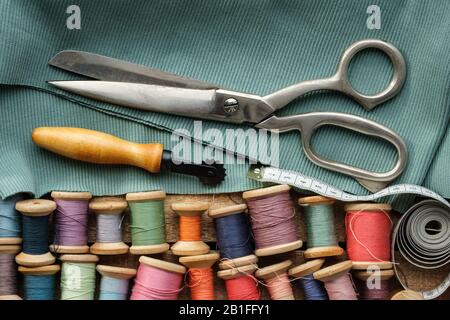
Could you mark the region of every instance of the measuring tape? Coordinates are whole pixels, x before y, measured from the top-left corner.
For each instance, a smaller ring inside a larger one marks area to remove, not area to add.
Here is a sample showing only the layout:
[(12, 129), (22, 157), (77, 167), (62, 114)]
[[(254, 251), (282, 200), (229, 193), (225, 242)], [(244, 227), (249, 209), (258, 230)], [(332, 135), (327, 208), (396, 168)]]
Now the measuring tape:
[[(430, 198), (415, 205), (402, 215), (393, 231), (392, 252), (394, 270), (400, 283), (405, 289), (409, 289), (405, 283), (401, 280), (396, 267), (394, 249), (396, 244), (402, 256), (410, 263), (422, 269), (435, 269), (450, 263), (450, 203), (438, 194), (424, 187), (408, 184), (403, 184), (391, 186), (369, 195), (356, 195), (350, 194), (314, 178), (292, 171), (257, 165), (251, 165), (247, 174), (248, 178), (262, 182), (269, 182), (279, 184), (287, 184), (296, 188), (313, 192), (320, 195), (345, 202), (373, 201), (387, 196), (403, 194), (413, 194)], [(443, 282), (435, 288), (427, 291), (420, 292), (424, 299), (434, 299), (446, 291), (450, 286), (450, 273)], [(431, 222), (437, 223), (439, 228), (434, 228), (427, 225)]]

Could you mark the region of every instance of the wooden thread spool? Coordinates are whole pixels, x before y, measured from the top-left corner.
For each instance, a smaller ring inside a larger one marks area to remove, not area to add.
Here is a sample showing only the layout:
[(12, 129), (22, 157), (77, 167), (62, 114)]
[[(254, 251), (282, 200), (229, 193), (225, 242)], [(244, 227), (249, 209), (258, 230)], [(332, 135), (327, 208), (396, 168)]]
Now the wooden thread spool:
[[(24, 275), (25, 279), (24, 289), (25, 293), (25, 300), (55, 300), (56, 296), (55, 284), (56, 280), (54, 275), (60, 271), (60, 265), (47, 265), (49, 266), (35, 267), (27, 267), (19, 266), (18, 271)], [(43, 288), (41, 284), (36, 288), (31, 287), (27, 287), (26, 282), (26, 278), (31, 276), (43, 278), (49, 276), (53, 276), (49, 278), (51, 279), (45, 280), (50, 282)]]
[[(297, 240), (275, 245), (270, 245), (263, 247), (258, 247), (258, 239), (254, 238), (257, 244), (257, 248), (254, 253), (258, 256), (265, 256), (274, 255), (298, 249), (302, 246), (302, 240)], [(242, 196), (247, 202), (249, 201), (261, 199), (270, 197), (275, 196), (282, 193), (289, 193), (290, 187), (287, 185), (277, 185), (271, 187), (253, 190), (244, 192)], [(249, 209), (250, 216), (253, 218), (254, 213)], [(252, 222), (253, 231), (255, 231), (254, 221)], [(295, 212), (292, 212), (292, 215), (295, 215)], [(294, 208), (291, 209), (294, 211)]]
[[(181, 256), (188, 255), (200, 255), (208, 253), (211, 248), (201, 240), (201, 216), (210, 206), (206, 203), (175, 203), (177, 204), (172, 204), (171, 209), (179, 215), (179, 239), (171, 248), (172, 254)], [(183, 220), (187, 222), (196, 217), (200, 220), (198, 223), (190, 223), (185, 226)], [(188, 231), (193, 234), (193, 237), (186, 239), (184, 233)], [(187, 230), (188, 227), (191, 230)]]
[[(13, 289), (12, 290), (0, 291), (0, 300), (22, 300), (22, 298), (16, 294), (18, 290), (17, 289), (17, 284), (16, 284), (9, 289)], [(1, 246), (0, 247), (0, 255), (15, 255), (20, 252), (21, 248), (19, 245), (3, 245)], [(0, 270), (0, 277), (6, 277), (5, 272), (5, 270)], [(14, 273), (16, 268), (11, 267), (10, 270), (11, 268)], [(15, 275), (16, 274), (12, 275), (14, 280), (18, 279), (15, 279)], [(14, 258), (12, 256), (11, 258), (11, 263)], [(6, 281), (6, 278), (3, 278), (3, 281)]]
[[(353, 263), (353, 269), (360, 270), (365, 270), (371, 266), (376, 266), (381, 269), (392, 269), (393, 266), (390, 260), (390, 240), (391, 226), (392, 222), (388, 215), (392, 208), (389, 204), (379, 203), (354, 203), (345, 205), (346, 216), (347, 250), (347, 254), (349, 258)], [(369, 211), (369, 214), (379, 214), (379, 218), (384, 219), (381, 223), (387, 223), (383, 229), (379, 228), (373, 223), (367, 226), (363, 225), (358, 226), (356, 222), (357, 218), (365, 218), (361, 216), (354, 215), (354, 219), (350, 221), (349, 214), (361, 214)], [(381, 250), (384, 254), (386, 261), (381, 261), (377, 256), (376, 250)], [(361, 261), (359, 255), (358, 251), (362, 252), (371, 261)], [(367, 233), (368, 239), (363, 239), (357, 236), (364, 231)], [(376, 239), (383, 242), (382, 244), (375, 243)], [(367, 231), (358, 229), (358, 227), (367, 228)]]
[[(347, 260), (330, 266), (319, 270), (313, 273), (313, 278), (324, 282), (326, 288), (329, 296), (329, 300), (339, 300), (335, 298), (331, 294), (327, 285), (329, 283), (341, 279), (345, 277), (349, 277), (349, 272), (352, 268), (352, 261)], [(356, 293), (352, 286), (352, 292), (346, 295), (351, 296), (350, 300), (357, 300)], [(350, 278), (347, 279), (350, 281)]]
[[(314, 259), (290, 269), (289, 268), (288, 275), (294, 279), (307, 280), (304, 278), (311, 277), (313, 278), (309, 281), (313, 281), (316, 282), (312, 284), (304, 281), (300, 281), (302, 284), (303, 290), (305, 294), (306, 300), (328, 300), (328, 297), (322, 283), (318, 280), (315, 280), (312, 276), (314, 272), (319, 271), (326, 259)], [(309, 283), (310, 288), (306, 287)]]
[[(290, 282), (287, 276), (287, 270), (291, 267), (292, 263), (290, 260), (285, 260), (285, 261), (272, 265), (259, 269), (255, 274), (257, 278), (263, 279), (266, 284), (268, 290), (270, 294), (272, 300), (295, 300), (295, 299)], [(282, 289), (280, 293), (280, 288)]]
[[(159, 191), (128, 193), (126, 196), (126, 200), (129, 204), (131, 215), (131, 223), (130, 227), (132, 236), (132, 245), (130, 248), (130, 253), (136, 255), (154, 254), (168, 251), (170, 246), (166, 241), (165, 227), (164, 202), (166, 195), (164, 191), (159, 190)], [(157, 228), (161, 233), (153, 236), (154, 240), (141, 240), (139, 232), (134, 233), (132, 229), (143, 230), (147, 233), (153, 234)], [(151, 219), (147, 219), (147, 223), (151, 224), (148, 231), (147, 226), (142, 226), (137, 222), (146, 217), (142, 215), (148, 215), (152, 217)], [(158, 207), (158, 209), (153, 210), (149, 208), (141, 211), (135, 210), (142, 205), (146, 205), (151, 203)], [(157, 226), (152, 225), (157, 223)]]
[(59, 258), (62, 262), (61, 277), (61, 300), (94, 300), (95, 288), (95, 265), (99, 260), (98, 256), (90, 254), (64, 254)]
[[(304, 257), (307, 259), (311, 259), (325, 257), (342, 255), (344, 251), (337, 243), (336, 234), (334, 226), (334, 214), (332, 211), (332, 206), (336, 200), (321, 196), (310, 196), (301, 198), (298, 200), (298, 204), (304, 208), (305, 221), (309, 222), (316, 221), (316, 225), (307, 223), (306, 227), (308, 236), (307, 245), (308, 243), (308, 248), (304, 253)], [(323, 213), (315, 212), (307, 212), (307, 210), (318, 210), (323, 209)], [(312, 239), (317, 239), (321, 246), (316, 246)], [(322, 214), (322, 217), (315, 216), (317, 217), (307, 216), (315, 214)], [(311, 219), (318, 219), (319, 220), (313, 220)]]
[[(259, 291), (257, 287), (257, 281), (253, 275), (257, 268), (257, 265), (247, 265), (231, 269), (221, 270), (217, 272), (217, 276), (225, 281), (226, 288), (228, 297), (228, 300), (260, 300), (260, 295)], [(232, 289), (230, 285), (231, 282), (236, 282)], [(239, 290), (235, 290), (234, 287), (239, 287)], [(245, 283), (240, 282), (245, 280)]]
[[(57, 210), (54, 217), (55, 235), (54, 243), (50, 246), (50, 250), (55, 253), (76, 254), (89, 253), (89, 246), (87, 245), (88, 231), (88, 203), (92, 196), (91, 192), (68, 192), (52, 191), (51, 196), (57, 204)], [(62, 234), (67, 231), (58, 232), (58, 224), (60, 224), (58, 220), (62, 221), (67, 219), (75, 225), (70, 229), (78, 228), (77, 235), (81, 240), (74, 240), (78, 244), (61, 244), (62, 240), (57, 237), (63, 238)], [(57, 203), (62, 201), (68, 203), (73, 202), (74, 204), (85, 202), (86, 204), (86, 208), (77, 209), (72, 212), (68, 212), (62, 213), (63, 208)], [(85, 222), (70, 216), (70, 214), (80, 214)]]
[[(208, 213), (209, 217), (213, 218), (215, 222), (217, 239), (217, 244), (222, 260), (219, 265), (219, 269), (228, 269), (246, 265), (256, 264), (258, 260), (257, 256), (252, 254), (254, 247), (247, 218), (245, 215), (247, 208), (246, 204), (239, 204), (216, 209), (210, 209)], [(227, 234), (222, 235), (221, 230), (226, 228)], [(245, 223), (245, 226), (236, 225), (239, 223)], [(227, 243), (232, 241), (235, 243)], [(240, 228), (241, 231), (236, 230)]]
[[(100, 230), (101, 226), (99, 224), (99, 220), (97, 220), (97, 238), (95, 243), (90, 248), (91, 253), (99, 255), (113, 255), (126, 254), (130, 248), (122, 241), (122, 230), (121, 225), (122, 221), (121, 217), (123, 212), (127, 207), (127, 203), (124, 199), (117, 197), (99, 197), (93, 199), (89, 204), (89, 209), (96, 214), (98, 219), (102, 216), (117, 216), (113, 223), (112, 229)], [(98, 238), (101, 238), (100, 232), (111, 232), (116, 234), (116, 241), (113, 242), (100, 242)]]
[[(367, 271), (357, 271), (353, 273), (354, 277), (358, 279), (357, 284), (360, 300), (389, 300), (390, 296), (390, 286), (388, 285), (390, 280), (395, 274), (393, 269), (388, 270), (382, 270), (375, 272)], [(369, 288), (367, 281), (369, 280), (372, 285), (374, 283), (370, 280), (374, 277), (380, 277), (377, 279), (381, 282), (378, 284), (382, 285), (382, 283), (386, 284), (385, 289), (381, 288), (372, 288), (374, 289)], [(371, 290), (375, 290), (373, 294)]]
[[(96, 269), (102, 276), (100, 283), (100, 287), (99, 300), (125, 300), (129, 290), (129, 280), (136, 276), (136, 269), (118, 267), (105, 265), (97, 265)], [(110, 283), (109, 281), (113, 281), (115, 283)]]
[(143, 256), (139, 258), (140, 265), (138, 269), (130, 300), (176, 300), (181, 289), (182, 275), (186, 274), (186, 267), (173, 263), (161, 260)]
[[(214, 264), (221, 256), (215, 252), (211, 252), (208, 254), (192, 256), (185, 256), (179, 258), (179, 262), (189, 268), (188, 273), (190, 278), (189, 285), (191, 293), (191, 300), (214, 300), (214, 289), (212, 275), (212, 270), (211, 268)], [(200, 272), (204, 275), (197, 276), (193, 273)], [(208, 274), (208, 278), (202, 278), (206, 274)]]
[[(23, 214), (23, 226), (24, 228), (23, 243), (24, 250), (14, 258), (19, 265), (30, 267), (36, 267), (50, 265), (55, 262), (55, 258), (48, 250), (48, 217), (56, 208), (55, 202), (49, 200), (39, 199), (31, 199), (27, 200), (19, 201), (16, 204), (16, 209)], [(28, 228), (33, 226), (27, 225), (36, 219), (43, 219), (47, 221), (41, 221), (47, 226), (43, 225), (42, 235), (33, 235), (35, 237), (39, 237), (39, 239), (33, 239), (31, 234), (27, 234)], [(33, 242), (40, 242), (39, 246), (42, 246), (42, 250), (38, 249), (40, 253), (29, 253), (25, 248), (28, 246), (33, 246)]]
[(0, 245), (17, 245), (22, 243), (21, 232), (22, 227), (21, 224), (21, 215), (16, 211), (15, 206), (16, 202), (24, 199), (24, 194), (20, 193), (2, 200), (0, 198)]
[(418, 292), (411, 290), (401, 290), (393, 295), (391, 299), (392, 300), (424, 300), (423, 295)]

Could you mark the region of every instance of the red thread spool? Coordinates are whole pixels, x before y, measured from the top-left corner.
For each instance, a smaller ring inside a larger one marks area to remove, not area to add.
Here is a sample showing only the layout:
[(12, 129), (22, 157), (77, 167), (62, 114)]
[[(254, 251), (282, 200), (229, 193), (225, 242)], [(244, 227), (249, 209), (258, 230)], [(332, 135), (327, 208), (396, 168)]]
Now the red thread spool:
[(189, 268), (188, 273), (189, 278), (188, 287), (190, 288), (191, 296), (191, 300), (214, 300), (214, 291), (212, 267), (219, 258), (219, 253), (213, 252), (208, 254), (202, 255), (180, 257), (179, 262)]
[(254, 277), (253, 274), (258, 267), (255, 265), (248, 265), (232, 269), (222, 270), (217, 273), (218, 277), (224, 280), (228, 296), (228, 300), (260, 300), (260, 293), (257, 287), (257, 281)]
[(390, 204), (362, 203), (350, 204), (345, 206), (346, 213), (345, 221), (347, 240), (347, 253), (349, 258), (353, 263), (353, 269), (359, 269), (364, 270), (371, 266), (376, 266), (382, 269), (391, 269), (392, 267), (390, 252), (390, 238), (392, 223), (389, 213), (391, 209)]

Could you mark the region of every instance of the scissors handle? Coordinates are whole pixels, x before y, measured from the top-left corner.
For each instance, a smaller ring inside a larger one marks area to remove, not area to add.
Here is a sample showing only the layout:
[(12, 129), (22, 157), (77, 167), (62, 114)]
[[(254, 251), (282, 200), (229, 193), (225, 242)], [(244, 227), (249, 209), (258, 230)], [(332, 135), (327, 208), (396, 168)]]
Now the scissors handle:
[[(335, 75), (329, 78), (301, 82), (285, 88), (264, 97), (264, 100), (275, 109), (279, 109), (285, 106), (295, 99), (309, 92), (320, 90), (329, 90), (341, 92), (351, 97), (363, 106), (367, 110), (369, 111), (378, 105), (392, 98), (401, 90), (406, 78), (406, 63), (400, 51), (393, 45), (384, 41), (375, 39), (366, 39), (354, 43), (346, 49), (342, 56)], [(379, 49), (385, 53), (390, 59), (392, 63), (394, 72), (391, 80), (387, 87), (382, 91), (373, 95), (366, 95), (361, 93), (353, 88), (349, 80), (348, 71), (351, 60), (358, 52), (370, 48)]]
[[(316, 112), (284, 117), (279, 117), (273, 116), (258, 124), (257, 127), (269, 130), (277, 130), (281, 133), (296, 130), (301, 131), (301, 138), (303, 149), (309, 159), (317, 165), (330, 170), (349, 175), (358, 180), (361, 184), (372, 192), (376, 192), (385, 187), (393, 180), (400, 175), (406, 166), (407, 158), (407, 150), (406, 145), (402, 138), (390, 129), (370, 120), (349, 114), (330, 112)], [(366, 135), (384, 139), (390, 143), (396, 148), (398, 155), (397, 162), (393, 168), (386, 172), (373, 172), (360, 168), (326, 159), (315, 153), (311, 144), (311, 140), (315, 130), (324, 125), (333, 125), (355, 131)]]

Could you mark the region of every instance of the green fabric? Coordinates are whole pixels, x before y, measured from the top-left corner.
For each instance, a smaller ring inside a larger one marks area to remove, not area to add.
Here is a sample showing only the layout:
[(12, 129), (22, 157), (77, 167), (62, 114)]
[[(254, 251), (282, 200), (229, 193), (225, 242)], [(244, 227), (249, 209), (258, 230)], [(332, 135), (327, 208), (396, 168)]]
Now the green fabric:
[[(161, 188), (170, 193), (198, 193), (242, 191), (259, 185), (245, 178), (246, 166), (227, 166), (227, 181), (218, 188), (207, 188), (191, 178), (172, 174), (150, 175), (140, 169), (89, 165), (55, 156), (34, 146), (30, 138), (32, 128), (45, 125), (78, 126), (105, 131), (137, 142), (160, 141), (170, 147), (170, 131), (176, 128), (193, 129), (192, 119), (139, 111), (101, 103), (60, 91), (46, 84), (45, 80), (81, 78), (75, 75), (48, 66), (47, 61), (60, 50), (73, 49), (88, 51), (114, 57), (217, 84), (222, 87), (264, 95), (296, 82), (328, 76), (334, 72), (341, 54), (354, 41), (366, 38), (379, 38), (389, 41), (401, 50), (407, 62), (407, 82), (399, 95), (370, 112), (343, 95), (332, 93), (315, 94), (296, 101), (278, 114), (283, 115), (315, 111), (348, 112), (380, 122), (400, 134), (408, 145), (409, 156), (408, 167), (396, 183), (404, 182), (422, 184), (426, 179), (429, 187), (450, 198), (450, 190), (443, 174), (449, 170), (441, 143), (447, 131), (450, 110), (448, 89), (450, 85), (450, 37), (449, 1), (376, 1), (382, 11), (382, 30), (369, 30), (366, 26), (366, 10), (372, 1), (152, 1), (75, 1), (81, 8), (81, 30), (69, 30), (65, 27), (66, 9), (73, 1), (45, 1), (5, 0), (0, 2), (0, 38), (2, 45), (0, 56), (0, 83), (4, 84), (0, 93), (0, 104), (2, 115), (0, 158), (0, 196), (4, 197), (20, 191), (29, 191), (38, 196), (55, 189), (68, 190), (88, 190), (96, 194), (113, 194)], [(342, 130), (326, 128), (319, 132), (313, 142), (318, 152), (333, 159), (379, 171), (389, 169), (395, 161), (395, 152), (384, 143)], [(351, 178), (316, 167), (306, 158), (300, 147), (298, 132), (280, 135), (280, 167), (314, 176), (349, 192), (362, 193), (368, 192)], [(388, 83), (391, 70), (389, 60), (380, 52), (366, 52), (357, 56), (351, 67), (351, 79), (357, 89), (370, 93), (380, 90)], [(238, 127), (216, 122), (203, 122), (204, 129)], [(431, 167), (433, 176), (426, 176)]]

